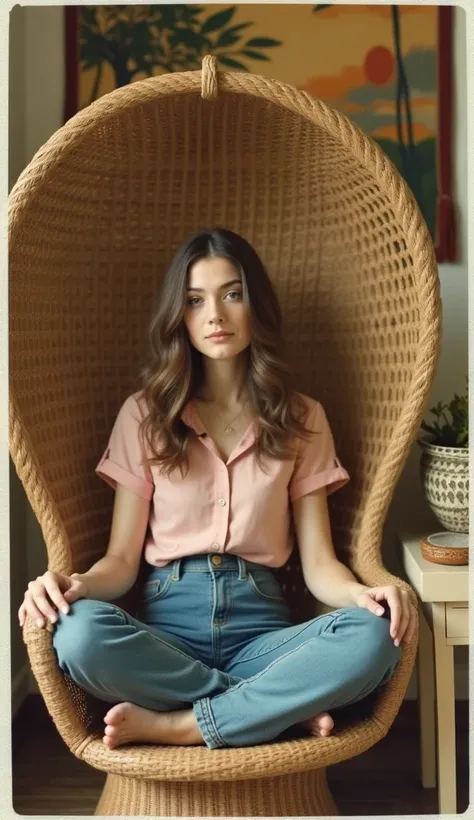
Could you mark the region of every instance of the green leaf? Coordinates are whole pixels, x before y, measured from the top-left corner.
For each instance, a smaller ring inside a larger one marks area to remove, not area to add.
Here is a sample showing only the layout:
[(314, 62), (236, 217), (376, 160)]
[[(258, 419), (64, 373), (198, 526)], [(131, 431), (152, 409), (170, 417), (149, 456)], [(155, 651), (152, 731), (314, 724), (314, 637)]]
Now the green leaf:
[(237, 32), (249, 27), (250, 26), (254, 25), (254, 22), (246, 22), (244, 23), (238, 24), (227, 29), (225, 30), (228, 32), (237, 33)]
[(261, 37), (262, 38), (257, 37), (250, 40), (244, 46), (257, 47), (271, 47), (278, 46), (282, 45), (282, 42), (271, 38)]
[(240, 39), (240, 34), (233, 33), (229, 30), (224, 30), (219, 36), (215, 44), (214, 48), (217, 48), (236, 44)]
[(329, 8), (334, 4), (319, 4), (313, 7), (313, 12), (317, 12), (322, 11), (327, 8)]
[(270, 57), (262, 53), (250, 50), (245, 49), (240, 52), (240, 53), (244, 55), (253, 59), (268, 61), (270, 61)]
[(101, 61), (106, 55), (105, 49), (106, 41), (101, 35), (91, 35), (81, 43), (79, 49), (79, 56), (81, 60), (92, 60)]
[(227, 66), (234, 68), (242, 69), (248, 71), (247, 67), (241, 63), (231, 58), (224, 56), (216, 55), (218, 61)]
[(200, 13), (206, 10), (205, 7), (200, 7), (192, 5), (186, 5), (181, 7), (182, 9), (181, 18), (182, 22), (185, 22), (194, 24), (198, 24), (200, 22), (196, 18)]
[(209, 45), (209, 40), (201, 35), (201, 34), (190, 29), (179, 28), (170, 36), (170, 44), (173, 46), (182, 44), (194, 49), (200, 50), (204, 47)]
[(468, 447), (468, 433), (469, 419), (468, 396), (466, 391), (466, 395), (459, 395), (454, 392), (454, 397), (447, 405), (440, 401), (429, 410), (436, 419), (432, 427), (423, 421), (421, 428), (433, 434), (434, 438), (433, 443), (443, 446), (464, 447)]
[(467, 430), (463, 430), (458, 436), (456, 440), (457, 447), (458, 446), (468, 446), (468, 432)]
[(107, 29), (107, 36), (112, 38), (118, 41), (121, 39), (121, 33), (123, 25), (123, 21), (115, 21), (111, 27)]
[(95, 32), (83, 25), (81, 25), (80, 30), (80, 39), (85, 42), (92, 43), (100, 41), (104, 39), (103, 35), (102, 35), (97, 32)]
[(79, 12), (80, 16), (80, 21), (93, 28), (97, 29), (96, 10), (88, 7), (82, 7)]
[(228, 9), (215, 13), (205, 20), (201, 28), (201, 33), (207, 33), (223, 27), (228, 23), (235, 13), (236, 7), (233, 6)]
[(439, 428), (437, 427), (432, 426), (423, 421), (421, 424), (421, 428), (425, 431), (434, 435), (438, 435)]
[(130, 40), (128, 48), (130, 57), (136, 60), (153, 50), (153, 45), (148, 25), (143, 22), (136, 24), (131, 34)]
[(101, 64), (102, 60), (93, 58), (83, 62), (81, 65), (81, 69), (84, 71), (89, 70), (96, 67)]
[(173, 30), (181, 17), (181, 7), (177, 5), (162, 5), (156, 7), (153, 17), (154, 22), (162, 29), (169, 29)]

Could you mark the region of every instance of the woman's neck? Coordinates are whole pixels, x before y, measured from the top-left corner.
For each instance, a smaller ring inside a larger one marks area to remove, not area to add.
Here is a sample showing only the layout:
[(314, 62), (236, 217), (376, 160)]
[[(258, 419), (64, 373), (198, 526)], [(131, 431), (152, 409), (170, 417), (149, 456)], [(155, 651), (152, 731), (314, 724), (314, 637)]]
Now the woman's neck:
[(203, 386), (195, 398), (205, 404), (212, 405), (224, 409), (238, 407), (244, 404), (248, 398), (248, 392), (244, 386), (237, 390), (234, 383), (232, 391), (220, 391), (217, 393), (206, 390), (206, 386)]
[[(249, 397), (247, 385), (247, 370), (243, 362), (241, 366), (231, 368), (219, 366), (212, 368), (208, 368), (204, 375), (203, 381), (196, 395), (196, 399), (208, 404), (216, 406), (220, 408), (228, 408), (237, 407), (244, 404)], [(214, 362), (213, 365), (220, 365), (229, 364), (224, 362), (218, 363)]]

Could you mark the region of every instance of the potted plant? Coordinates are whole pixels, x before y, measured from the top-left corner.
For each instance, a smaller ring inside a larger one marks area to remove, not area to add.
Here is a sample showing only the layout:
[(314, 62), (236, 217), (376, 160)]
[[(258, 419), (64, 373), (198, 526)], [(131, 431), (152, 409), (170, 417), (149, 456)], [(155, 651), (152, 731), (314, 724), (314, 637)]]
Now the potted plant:
[(449, 531), (467, 533), (469, 524), (469, 463), (468, 434), (468, 391), (466, 378), (466, 391), (464, 395), (455, 394), (448, 406), (440, 402), (429, 411), (435, 418), (431, 424), (422, 421), (421, 427), (428, 435), (419, 438), (418, 442), (422, 450), (421, 461), (421, 474), (427, 499), (434, 513), (444, 527)]

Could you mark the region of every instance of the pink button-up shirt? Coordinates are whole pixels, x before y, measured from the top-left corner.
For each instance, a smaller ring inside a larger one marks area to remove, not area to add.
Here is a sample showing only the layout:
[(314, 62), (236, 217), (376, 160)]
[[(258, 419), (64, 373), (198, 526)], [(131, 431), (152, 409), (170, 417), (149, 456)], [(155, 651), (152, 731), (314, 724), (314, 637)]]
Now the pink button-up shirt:
[[(294, 547), (294, 534), (291, 525), (290, 502), (325, 485), (328, 494), (345, 485), (350, 478), (336, 455), (330, 428), (322, 404), (301, 393), (310, 410), (305, 422), (306, 428), (314, 431), (310, 442), (297, 438), (297, 454), (290, 460), (279, 460), (263, 456), (266, 473), (259, 467), (255, 457), (256, 421), (252, 422), (226, 461), (222, 459), (199, 417), (192, 400), (185, 406), (181, 419), (194, 431), (188, 442), (189, 471), (183, 479), (177, 467), (169, 477), (160, 474), (158, 466), (149, 467), (140, 463), (147, 454), (140, 445), (137, 427), (147, 410), (142, 394), (138, 392), (128, 397), (120, 409), (105, 451), (95, 472), (114, 488), (120, 483), (151, 502), (149, 525), (144, 547), (144, 559), (152, 565), (160, 567), (179, 557), (210, 553), (230, 553), (266, 566), (281, 567), (286, 563)], [(290, 448), (295, 449), (294, 439)]]

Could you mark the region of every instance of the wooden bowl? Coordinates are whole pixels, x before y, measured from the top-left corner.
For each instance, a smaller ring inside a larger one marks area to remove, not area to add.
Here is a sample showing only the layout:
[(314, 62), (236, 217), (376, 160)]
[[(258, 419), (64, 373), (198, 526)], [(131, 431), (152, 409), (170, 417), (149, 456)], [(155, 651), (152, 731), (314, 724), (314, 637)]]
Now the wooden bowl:
[(445, 531), (432, 534), (420, 539), (421, 551), (424, 558), (429, 561), (440, 564), (449, 565), (467, 565), (469, 562), (469, 537), (468, 533), (462, 533)]

